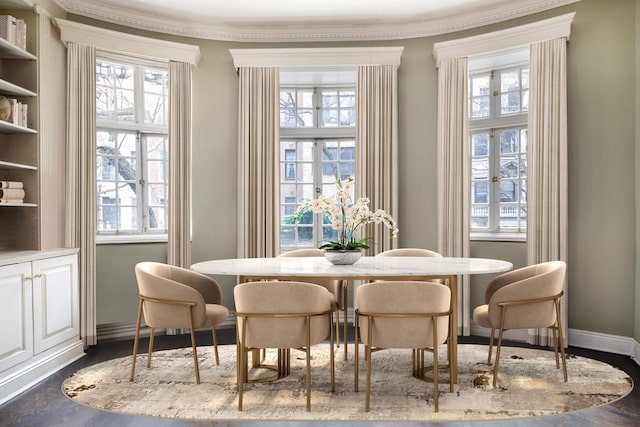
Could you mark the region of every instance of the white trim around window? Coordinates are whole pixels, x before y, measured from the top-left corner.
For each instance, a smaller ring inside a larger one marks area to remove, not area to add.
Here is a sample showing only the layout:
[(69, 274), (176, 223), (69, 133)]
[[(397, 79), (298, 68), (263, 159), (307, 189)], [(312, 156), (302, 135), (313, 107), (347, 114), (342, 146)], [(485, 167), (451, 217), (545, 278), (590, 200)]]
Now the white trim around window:
[(333, 48), (287, 48), (265, 49), (229, 49), (234, 61), (235, 68), (246, 67), (278, 67), (283, 68), (304, 66), (308, 71), (310, 67), (337, 67), (367, 65), (400, 65), (400, 60), (404, 47), (384, 46), (386, 47), (355, 47)]
[(69, 42), (92, 46), (101, 51), (120, 53), (146, 58), (161, 59), (189, 63), (196, 66), (200, 58), (200, 50), (199, 46), (161, 40), (114, 31), (66, 20), (57, 18), (53, 21), (60, 28), (61, 38), (65, 45)]
[(519, 26), (480, 35), (441, 42), (434, 44), (433, 53), (438, 66), (443, 59), (449, 59), (482, 55), (489, 53), (499, 53), (511, 51), (521, 46), (526, 46), (528, 52), (528, 44), (563, 37), (569, 38), (571, 25), (575, 16), (575, 12), (567, 14)]

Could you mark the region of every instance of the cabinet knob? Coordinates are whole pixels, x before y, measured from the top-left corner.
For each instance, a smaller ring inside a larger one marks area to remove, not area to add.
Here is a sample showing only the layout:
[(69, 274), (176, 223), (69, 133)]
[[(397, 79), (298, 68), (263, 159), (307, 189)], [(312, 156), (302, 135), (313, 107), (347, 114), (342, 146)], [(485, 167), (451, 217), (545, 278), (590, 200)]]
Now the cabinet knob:
[(34, 279), (33, 278), (30, 274), (29, 276), (25, 276), (24, 280), (26, 281), (30, 281)]
[(42, 277), (42, 273), (38, 273), (33, 277), (36, 278), (40, 278)]

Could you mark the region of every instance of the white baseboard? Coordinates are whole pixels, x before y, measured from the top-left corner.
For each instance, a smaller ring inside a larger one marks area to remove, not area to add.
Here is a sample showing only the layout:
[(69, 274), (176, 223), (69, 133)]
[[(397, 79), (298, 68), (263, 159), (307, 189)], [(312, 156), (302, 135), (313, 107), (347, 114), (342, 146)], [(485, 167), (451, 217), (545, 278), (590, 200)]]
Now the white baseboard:
[(634, 344), (638, 345), (633, 338), (588, 331), (569, 329), (569, 344), (573, 346), (623, 355), (633, 356), (634, 352)]
[(634, 348), (633, 355), (631, 356), (634, 361), (639, 365), (640, 365), (640, 343), (639, 343), (636, 341), (634, 341)]
[(2, 379), (0, 379), (0, 404), (4, 403), (48, 377), (57, 371), (85, 355), (82, 341), (78, 340), (66, 344), (62, 344), (33, 357), (33, 358), (3, 372)]

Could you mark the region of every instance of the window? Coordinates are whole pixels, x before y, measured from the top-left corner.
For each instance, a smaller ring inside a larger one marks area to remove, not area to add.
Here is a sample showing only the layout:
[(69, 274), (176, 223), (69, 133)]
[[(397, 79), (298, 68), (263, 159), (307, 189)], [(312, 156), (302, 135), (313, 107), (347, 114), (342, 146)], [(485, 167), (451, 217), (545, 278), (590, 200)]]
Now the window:
[(168, 140), (168, 71), (157, 64), (132, 63), (125, 58), (105, 57), (96, 60), (96, 108), (97, 186), (96, 190), (97, 210), (97, 234), (102, 236), (111, 235), (166, 235), (167, 228)]
[(281, 138), (280, 151), (281, 242), (281, 253), (292, 249), (317, 247), (321, 242), (334, 239), (335, 232), (320, 215), (307, 211), (297, 224), (293, 219), (293, 214), (300, 202), (318, 197), (320, 194), (333, 195), (335, 191), (335, 183), (337, 179), (346, 179), (355, 175), (355, 87), (328, 88), (324, 87), (287, 88), (282, 87), (280, 97)]
[(474, 74), (470, 75), (469, 98), (471, 161), (471, 232), (476, 235), (484, 234), (515, 233), (524, 236), (526, 232), (527, 198), (527, 147), (528, 139), (527, 124), (529, 77), (529, 66), (523, 65), (493, 71)]

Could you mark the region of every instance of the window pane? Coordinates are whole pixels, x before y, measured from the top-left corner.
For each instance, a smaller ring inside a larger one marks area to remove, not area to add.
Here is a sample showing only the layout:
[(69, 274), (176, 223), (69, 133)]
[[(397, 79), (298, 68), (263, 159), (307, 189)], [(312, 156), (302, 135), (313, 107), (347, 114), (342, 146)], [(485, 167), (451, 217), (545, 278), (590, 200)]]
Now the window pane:
[(489, 139), (490, 137), (488, 133), (479, 133), (472, 135), (472, 156), (476, 157), (477, 156), (485, 156), (489, 155)]
[(322, 115), (322, 126), (329, 127), (336, 127), (339, 125), (338, 120), (338, 110), (323, 110)]
[(159, 95), (167, 95), (169, 87), (169, 83), (168, 72), (160, 70), (154, 70), (148, 69), (143, 71), (144, 85), (144, 92), (153, 93)]
[(528, 89), (529, 87), (529, 69), (523, 69), (521, 73), (521, 79), (522, 79), (521, 83), (521, 87), (524, 89)]
[(472, 182), (472, 201), (474, 204), (479, 203), (488, 203), (489, 199), (489, 184), (487, 180), (483, 182)]
[(340, 123), (339, 125), (343, 127), (351, 126), (355, 126), (355, 110), (353, 109), (342, 109), (340, 112)]
[(516, 153), (520, 152), (519, 151), (518, 138), (519, 134), (519, 130), (500, 131), (500, 154)]
[(339, 106), (338, 101), (338, 92), (336, 91), (323, 91), (322, 94), (322, 106), (323, 108), (332, 107), (336, 108)]
[(166, 186), (163, 184), (148, 184), (148, 193), (147, 191), (148, 197), (148, 205), (153, 206), (166, 206)]
[(502, 72), (501, 75), (501, 82), (500, 91), (503, 92), (516, 91), (520, 89), (519, 74), (519, 70), (512, 70), (514, 71)]
[(484, 97), (472, 98), (471, 103), (471, 117), (474, 118), (488, 117), (490, 112), (490, 107), (489, 109), (490, 101), (490, 97)]
[(529, 96), (529, 92), (530, 91), (526, 90), (522, 92), (522, 100), (521, 107), (522, 111), (528, 111)]
[(520, 112), (520, 92), (509, 92), (509, 93), (501, 95), (501, 114), (505, 114), (516, 113)]
[(491, 91), (490, 86), (490, 75), (485, 75), (483, 76), (475, 77), (471, 79), (471, 95), (475, 97), (475, 96), (486, 95), (490, 94)]
[(511, 178), (520, 176), (519, 171), (518, 156), (503, 156), (500, 160), (500, 171), (499, 173), (501, 178)]
[(314, 121), (313, 110), (298, 110), (298, 114), (296, 120), (296, 125), (300, 127), (313, 127), (314, 125)]
[(517, 202), (519, 193), (518, 182), (515, 180), (501, 180), (499, 184), (500, 190), (500, 197), (499, 202)]
[(116, 119), (124, 121), (135, 121), (134, 95), (133, 91), (118, 90), (116, 93)]
[(298, 108), (311, 108), (314, 106), (313, 103), (313, 90), (298, 90), (297, 93)]
[(165, 97), (160, 95), (146, 94), (145, 93), (144, 102), (145, 109), (144, 114), (144, 122), (151, 124), (163, 124), (167, 123)]
[(483, 159), (472, 159), (472, 180), (489, 180), (489, 161), (488, 157)]
[(163, 207), (154, 206), (156, 207), (149, 207), (147, 211), (148, 213), (148, 225), (149, 229), (156, 231), (163, 230), (167, 230), (166, 215), (166, 209)]
[(351, 90), (341, 90), (340, 93), (340, 107), (343, 108), (355, 107), (355, 91)]
[(108, 87), (97, 86), (96, 87), (96, 119), (115, 119), (115, 89)]
[(119, 225), (117, 229), (127, 231), (137, 231), (138, 227), (137, 208), (133, 206), (123, 206), (121, 205), (119, 209)]

